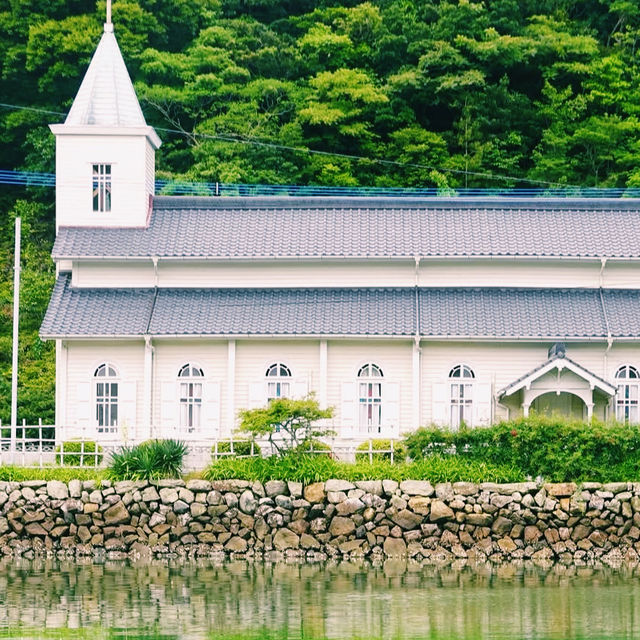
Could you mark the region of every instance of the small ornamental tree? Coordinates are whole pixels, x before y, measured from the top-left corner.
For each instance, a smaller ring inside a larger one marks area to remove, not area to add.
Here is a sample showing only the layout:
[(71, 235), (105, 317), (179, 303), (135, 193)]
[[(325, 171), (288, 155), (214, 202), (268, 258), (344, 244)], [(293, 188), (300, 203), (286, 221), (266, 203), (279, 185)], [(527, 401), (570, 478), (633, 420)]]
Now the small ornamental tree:
[(244, 434), (249, 434), (251, 438), (266, 437), (274, 450), (280, 455), (303, 446), (315, 438), (334, 434), (328, 428), (318, 425), (318, 421), (331, 418), (333, 414), (333, 408), (321, 409), (313, 393), (302, 399), (279, 398), (271, 400), (267, 406), (262, 408), (243, 410), (239, 411), (240, 423), (238, 431)]

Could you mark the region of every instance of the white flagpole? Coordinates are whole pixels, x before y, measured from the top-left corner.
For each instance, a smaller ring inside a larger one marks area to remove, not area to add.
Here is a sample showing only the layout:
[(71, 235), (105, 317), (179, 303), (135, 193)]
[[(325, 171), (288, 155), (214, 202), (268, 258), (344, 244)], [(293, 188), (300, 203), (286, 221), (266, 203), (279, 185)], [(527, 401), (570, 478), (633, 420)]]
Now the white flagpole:
[(11, 457), (12, 463), (14, 456), (16, 447), (17, 427), (17, 412), (18, 368), (19, 328), (20, 275), (21, 232), (21, 218), (16, 216), (15, 223), (14, 275), (13, 318), (12, 372), (11, 399)]

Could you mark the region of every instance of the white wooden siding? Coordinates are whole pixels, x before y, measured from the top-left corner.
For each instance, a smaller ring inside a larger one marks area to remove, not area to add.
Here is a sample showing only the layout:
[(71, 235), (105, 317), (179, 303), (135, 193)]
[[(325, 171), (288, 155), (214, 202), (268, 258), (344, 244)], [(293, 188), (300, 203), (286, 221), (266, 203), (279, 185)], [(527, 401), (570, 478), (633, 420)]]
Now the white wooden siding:
[(178, 399), (178, 373), (185, 364), (190, 363), (200, 367), (204, 374), (201, 425), (199, 433), (206, 437), (213, 438), (219, 435), (220, 431), (229, 420), (226, 403), (221, 401), (228, 392), (227, 363), (227, 342), (222, 340), (185, 339), (181, 341), (173, 340), (154, 340), (155, 355), (154, 360), (153, 410), (152, 419), (155, 425), (166, 428), (177, 427), (179, 422)]
[(291, 371), (292, 394), (300, 396), (311, 391), (318, 392), (320, 367), (319, 356), (320, 348), (318, 340), (236, 340), (236, 414), (239, 409), (263, 406), (266, 401), (266, 370), (272, 364), (280, 362), (286, 365)]
[[(147, 171), (146, 160), (148, 142), (145, 135), (60, 135), (56, 137), (56, 228), (62, 226), (91, 226), (140, 227), (146, 224), (148, 209)], [(106, 214), (92, 211), (92, 166), (96, 163), (112, 164), (112, 210)]]
[(147, 195), (153, 195), (155, 192), (155, 150), (148, 140), (145, 140), (145, 186)]
[(421, 263), (419, 280), (420, 286), (431, 287), (489, 286), (512, 287), (542, 287), (549, 288), (598, 287), (600, 263), (596, 261), (565, 261), (494, 259), (460, 261), (454, 260), (426, 260)]
[(336, 431), (340, 432), (344, 422), (346, 428), (356, 427), (358, 423), (358, 397), (357, 372), (363, 365), (371, 362), (379, 366), (383, 373), (382, 409), (383, 415), (383, 425), (389, 419), (393, 421), (394, 416), (385, 416), (384, 398), (390, 398), (398, 404), (391, 410), (397, 413), (400, 433), (410, 428), (412, 419), (412, 355), (413, 343), (409, 341), (358, 341), (352, 340), (346, 341), (330, 340), (327, 347), (328, 365), (328, 404), (335, 408), (333, 423)]
[(155, 285), (153, 262), (149, 261), (125, 263), (119, 262), (74, 262), (72, 274), (72, 287), (92, 287), (96, 288), (119, 287), (123, 286), (149, 288)]
[[(218, 262), (160, 260), (158, 267), (158, 284), (162, 287), (219, 287), (224, 288), (247, 287), (358, 287), (374, 286), (409, 287), (416, 284), (415, 265), (413, 261), (367, 262)], [(510, 287), (592, 288), (600, 286), (600, 262), (591, 261), (449, 260), (445, 261), (422, 261), (419, 272), (419, 285), (425, 287), (495, 286)], [(111, 262), (105, 260), (74, 263), (74, 286), (86, 287), (128, 286), (154, 286), (154, 277), (151, 259), (141, 261)], [(609, 261), (603, 273), (602, 285), (609, 288), (640, 288), (640, 263)]]
[[(516, 343), (464, 343), (423, 341), (421, 357), (421, 407), (420, 424), (426, 425), (436, 421), (448, 422), (449, 371), (457, 364), (467, 364), (474, 372), (474, 400), (488, 402), (487, 398), (547, 360), (548, 344)], [(383, 417), (383, 423), (398, 422), (400, 433), (412, 430), (412, 343), (407, 341), (329, 340), (327, 344), (327, 403), (335, 408), (333, 427), (337, 430), (358, 426), (357, 372), (362, 365), (372, 362), (381, 367), (384, 375), (383, 403), (390, 398), (394, 405)], [(130, 396), (122, 389), (122, 415), (143, 430), (144, 342), (140, 341), (69, 341), (62, 343), (59, 352), (57, 378), (58, 411), (67, 426), (94, 425), (94, 370), (104, 361), (117, 366), (120, 383), (128, 385)], [(178, 418), (177, 373), (184, 364), (190, 362), (202, 367), (205, 376), (203, 427), (213, 433), (203, 434), (209, 437), (231, 433), (235, 416), (230, 415), (228, 401), (228, 342), (220, 340), (185, 339), (181, 340), (156, 340), (153, 377), (153, 421), (159, 427), (169, 420), (174, 426)], [(265, 371), (270, 364), (283, 361), (292, 371), (292, 390), (300, 395), (307, 390), (318, 392), (320, 371), (320, 342), (309, 340), (245, 340), (236, 341), (235, 411), (263, 403), (265, 398)], [(608, 353), (604, 343), (568, 343), (567, 356), (593, 373), (615, 384), (615, 373), (620, 366), (630, 364), (640, 369), (640, 344), (614, 343)], [(521, 413), (521, 397), (519, 393), (493, 406), (477, 406), (473, 420), (484, 422), (488, 413), (495, 419), (506, 418), (510, 406), (512, 418)], [(604, 417), (605, 398), (598, 398), (594, 415)]]
[(603, 272), (602, 285), (607, 288), (640, 288), (640, 263), (631, 261), (627, 262), (608, 261)]
[[(122, 417), (127, 419), (129, 428), (135, 428), (142, 423), (143, 415), (142, 405), (143, 401), (144, 351), (144, 341), (118, 341), (80, 342), (70, 341), (66, 343), (67, 371), (63, 386), (66, 390), (66, 426), (75, 427), (92, 427), (95, 423), (95, 387), (93, 375), (98, 365), (107, 362), (116, 366), (119, 376), (119, 383), (128, 387), (119, 394), (119, 412), (123, 407), (125, 412)], [(65, 372), (58, 371), (58, 385), (63, 382)]]
[(414, 262), (358, 262), (354, 263), (336, 262), (311, 263), (307, 262), (245, 262), (241, 263), (221, 262), (181, 262), (160, 260), (159, 265), (159, 285), (165, 287), (219, 287), (223, 288), (244, 287), (328, 287), (351, 286), (413, 286), (415, 282)]

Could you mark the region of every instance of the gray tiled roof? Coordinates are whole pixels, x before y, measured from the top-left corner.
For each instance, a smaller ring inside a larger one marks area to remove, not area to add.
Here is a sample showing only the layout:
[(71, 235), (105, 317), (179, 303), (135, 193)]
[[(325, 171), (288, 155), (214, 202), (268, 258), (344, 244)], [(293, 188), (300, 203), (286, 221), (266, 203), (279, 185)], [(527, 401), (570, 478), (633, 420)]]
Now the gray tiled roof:
[(411, 335), (415, 330), (415, 293), (410, 289), (366, 289), (172, 289), (160, 290), (150, 325), (150, 334), (258, 334), (295, 335), (343, 334), (358, 335)]
[[(68, 274), (58, 278), (41, 331), (43, 338), (92, 336), (189, 335), (290, 335), (414, 336), (419, 315), (420, 335), (425, 338), (582, 339), (607, 337), (607, 324), (598, 290), (572, 289), (429, 288), (273, 289), (159, 289), (156, 298), (152, 289), (77, 289), (71, 287)], [(610, 328), (613, 337), (640, 337), (640, 291), (604, 290)], [(416, 297), (419, 309), (416, 314)]]
[(549, 257), (640, 257), (640, 200), (634, 199), (451, 198), (299, 198), (295, 197), (247, 198), (178, 197), (155, 197), (149, 226), (143, 229), (101, 228), (60, 228), (53, 251), (54, 258), (109, 257), (174, 257), (224, 259), (296, 257), (301, 258), (379, 258), (516, 256)]
[(71, 288), (69, 275), (60, 275), (56, 281), (48, 308), (40, 330), (41, 336), (137, 336), (146, 333), (153, 305), (154, 293), (152, 289), (87, 289)]
[(420, 299), (421, 328), (424, 335), (447, 336), (483, 336), (560, 337), (567, 336), (596, 337), (606, 335), (606, 325), (598, 290), (594, 289), (541, 289), (461, 288), (457, 289), (422, 289)]

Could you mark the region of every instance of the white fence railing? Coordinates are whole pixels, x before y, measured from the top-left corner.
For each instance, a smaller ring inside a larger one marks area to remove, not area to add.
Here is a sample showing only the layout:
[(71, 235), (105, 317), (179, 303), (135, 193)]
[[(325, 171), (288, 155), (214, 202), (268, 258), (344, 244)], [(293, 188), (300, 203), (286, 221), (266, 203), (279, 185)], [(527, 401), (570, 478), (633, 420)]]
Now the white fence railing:
[[(23, 423), (14, 429), (0, 423), (0, 465), (12, 464), (40, 468), (54, 466), (85, 468), (99, 468), (107, 465), (112, 454), (150, 439), (149, 434), (154, 434), (151, 439), (173, 439), (183, 441), (189, 450), (184, 464), (186, 470), (203, 469), (213, 461), (229, 457), (247, 457), (268, 456), (278, 452), (267, 440), (252, 441), (236, 436), (223, 438), (213, 437), (206, 438), (196, 432), (186, 432), (180, 429), (146, 429), (139, 431), (127, 429), (101, 430), (93, 428), (60, 428), (40, 422), (37, 426)], [(377, 438), (358, 438), (330, 437), (311, 442), (304, 452), (313, 455), (329, 455), (334, 458), (349, 461), (373, 461), (384, 457), (392, 462), (398, 461), (398, 444), (394, 438), (387, 438), (388, 447), (378, 448)]]

